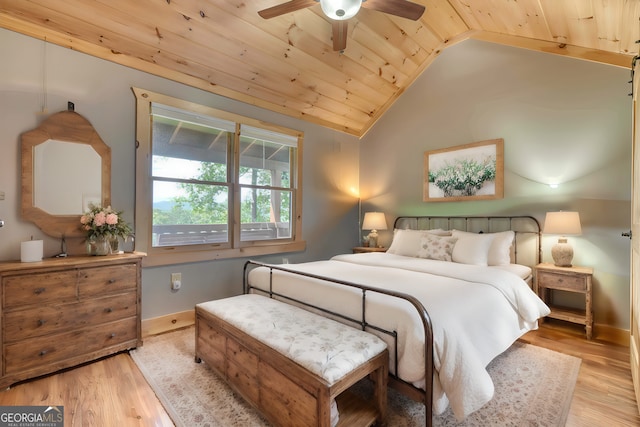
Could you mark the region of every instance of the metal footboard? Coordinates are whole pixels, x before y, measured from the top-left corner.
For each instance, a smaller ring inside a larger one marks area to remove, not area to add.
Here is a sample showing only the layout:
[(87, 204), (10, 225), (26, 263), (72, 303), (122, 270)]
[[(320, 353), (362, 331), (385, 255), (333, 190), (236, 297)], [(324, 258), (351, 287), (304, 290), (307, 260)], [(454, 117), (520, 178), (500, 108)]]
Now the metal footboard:
[[(276, 297), (304, 306), (357, 325), (363, 330), (372, 330), (392, 336), (394, 344), (395, 364), (393, 373), (390, 372), (390, 385), (409, 397), (424, 404), (425, 408), (425, 426), (432, 427), (433, 395), (433, 338), (431, 321), (429, 315), (421, 302), (414, 297), (408, 294), (368, 286), (355, 283), (288, 269), (280, 265), (267, 264), (250, 260), (245, 263), (243, 275), (243, 293), (249, 293), (253, 291), (265, 294), (272, 298)], [(425, 389), (423, 390), (403, 380), (398, 377), (398, 364), (397, 331), (389, 331), (377, 325), (367, 322), (366, 299), (369, 293), (375, 293), (382, 294), (408, 301), (416, 310), (421, 320), (424, 329), (425, 341), (424, 351), (425, 367)], [(273, 274), (274, 270), (282, 271), (287, 273), (325, 281), (361, 290), (361, 309), (360, 318), (355, 318), (309, 303), (299, 300), (273, 290)], [(255, 267), (263, 267), (269, 269), (269, 289), (265, 290), (251, 285), (248, 279), (249, 272)]]

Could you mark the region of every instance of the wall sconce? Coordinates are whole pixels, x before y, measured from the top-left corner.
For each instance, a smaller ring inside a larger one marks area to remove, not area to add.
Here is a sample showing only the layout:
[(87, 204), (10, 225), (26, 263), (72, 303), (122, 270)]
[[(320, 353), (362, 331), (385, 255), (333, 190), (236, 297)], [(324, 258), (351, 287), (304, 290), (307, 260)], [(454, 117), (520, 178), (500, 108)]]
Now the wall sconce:
[(561, 211), (559, 212), (548, 212), (546, 215), (543, 231), (544, 234), (554, 234), (561, 235), (556, 244), (552, 248), (552, 257), (556, 266), (563, 267), (570, 267), (574, 253), (571, 245), (567, 241), (566, 235), (581, 235), (581, 226), (578, 212), (567, 212)]
[(378, 235), (377, 230), (387, 230), (387, 225), (384, 213), (380, 212), (365, 212), (362, 228), (364, 230), (371, 230), (368, 236), (369, 242), (369, 247), (378, 247)]

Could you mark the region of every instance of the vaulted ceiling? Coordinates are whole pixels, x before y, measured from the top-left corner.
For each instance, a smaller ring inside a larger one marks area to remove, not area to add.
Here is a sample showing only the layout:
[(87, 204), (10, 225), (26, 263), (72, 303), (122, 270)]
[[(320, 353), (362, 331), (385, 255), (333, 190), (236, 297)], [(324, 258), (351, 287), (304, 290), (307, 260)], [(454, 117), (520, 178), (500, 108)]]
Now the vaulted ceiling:
[(323, 15), (320, 4), (270, 19), (260, 18), (258, 11), (280, 4), (282, 0), (0, 0), (0, 27), (11, 30), (228, 97), (357, 136), (363, 136), (394, 102), (446, 47), (468, 39), (477, 39), (629, 68), (638, 48), (636, 42), (640, 37), (640, 0), (412, 0), (427, 7), (420, 20), (413, 21), (363, 7), (348, 23), (347, 43), (344, 52), (333, 51), (331, 21)]

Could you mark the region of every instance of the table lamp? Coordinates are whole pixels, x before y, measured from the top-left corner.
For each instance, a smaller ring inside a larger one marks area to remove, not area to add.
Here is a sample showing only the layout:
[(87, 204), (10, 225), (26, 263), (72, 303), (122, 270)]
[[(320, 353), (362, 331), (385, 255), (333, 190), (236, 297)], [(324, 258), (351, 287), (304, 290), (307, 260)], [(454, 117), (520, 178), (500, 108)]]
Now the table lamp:
[(371, 230), (368, 236), (369, 242), (369, 247), (378, 247), (378, 235), (377, 230), (386, 230), (387, 226), (385, 217), (384, 213), (380, 212), (365, 212), (362, 228), (364, 230)]
[(566, 235), (581, 235), (581, 226), (578, 212), (569, 212), (561, 211), (559, 212), (548, 212), (546, 215), (543, 231), (544, 234), (554, 234), (561, 235), (558, 240), (558, 243), (553, 246), (551, 253), (555, 265), (561, 267), (571, 267), (574, 253), (572, 247), (567, 241)]

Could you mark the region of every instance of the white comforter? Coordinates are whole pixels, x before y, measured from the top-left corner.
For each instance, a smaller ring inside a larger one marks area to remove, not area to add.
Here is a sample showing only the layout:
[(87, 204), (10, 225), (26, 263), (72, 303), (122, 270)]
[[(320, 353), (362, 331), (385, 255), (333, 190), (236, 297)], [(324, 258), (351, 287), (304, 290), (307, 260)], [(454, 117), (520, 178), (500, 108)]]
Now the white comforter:
[[(440, 414), (450, 405), (456, 418), (461, 420), (491, 400), (495, 389), (486, 367), (492, 359), (504, 351), (518, 338), (529, 330), (537, 328), (537, 320), (550, 313), (549, 309), (521, 278), (507, 271), (456, 263), (413, 258), (384, 253), (338, 255), (330, 260), (280, 266), (290, 269), (410, 294), (419, 299), (431, 317), (434, 342), (434, 364), (436, 372), (433, 379), (434, 413)], [(398, 332), (398, 377), (423, 389), (425, 384), (424, 359), (424, 331), (416, 310), (407, 302), (379, 294), (367, 294), (366, 315), (369, 323)], [(358, 318), (361, 313), (361, 291), (311, 279), (301, 280), (300, 276), (274, 271), (274, 291), (281, 292), (294, 298)], [(268, 270), (257, 268), (249, 273), (249, 284), (267, 290), (269, 282)], [(393, 341), (387, 336), (381, 335), (393, 349)], [(390, 369), (394, 370), (393, 360)]]

